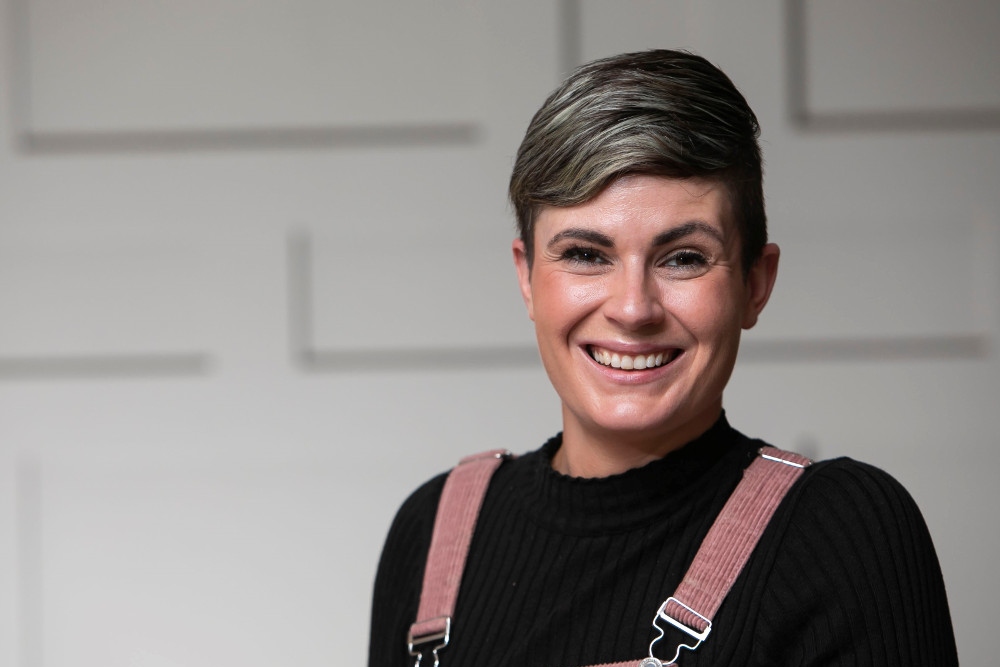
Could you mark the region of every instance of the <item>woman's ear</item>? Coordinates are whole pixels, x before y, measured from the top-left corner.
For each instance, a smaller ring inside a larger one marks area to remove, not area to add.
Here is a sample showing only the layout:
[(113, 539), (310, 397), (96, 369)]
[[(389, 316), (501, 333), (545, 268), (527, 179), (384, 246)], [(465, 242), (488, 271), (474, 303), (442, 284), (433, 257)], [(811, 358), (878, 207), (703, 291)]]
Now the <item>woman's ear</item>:
[(530, 280), (530, 267), (526, 248), (524, 242), (520, 238), (513, 240), (512, 247), (513, 257), (518, 279), (520, 290), (525, 304), (527, 308), (529, 318), (534, 320), (533, 305)]
[(742, 323), (743, 329), (749, 329), (756, 325), (759, 316), (769, 300), (776, 279), (780, 254), (780, 249), (776, 244), (770, 243), (765, 245), (760, 256), (748, 272), (746, 279), (747, 300)]

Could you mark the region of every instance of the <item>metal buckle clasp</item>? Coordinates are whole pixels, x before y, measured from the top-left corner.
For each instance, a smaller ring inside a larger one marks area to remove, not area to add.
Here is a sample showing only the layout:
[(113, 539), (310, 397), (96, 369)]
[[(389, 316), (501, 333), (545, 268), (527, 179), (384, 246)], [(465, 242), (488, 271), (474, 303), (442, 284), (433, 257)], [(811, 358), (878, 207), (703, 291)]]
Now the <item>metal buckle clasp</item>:
[[(678, 659), (682, 649), (695, 650), (709, 635), (712, 625), (710, 620), (674, 597), (670, 597), (662, 603), (655, 616), (652, 624), (659, 634), (649, 645), (649, 657), (640, 663), (640, 667), (662, 667), (662, 665), (673, 665)], [(680, 643), (672, 659), (665, 663), (656, 658), (653, 653), (655, 644), (665, 637), (665, 629), (656, 623), (660, 618), (693, 638), (695, 642), (691, 644)], [(700, 631), (686, 625), (675, 619), (666, 613), (667, 605), (672, 602), (683, 608), (705, 622), (706, 628)]]
[(451, 617), (439, 617), (439, 619), (428, 619), (435, 620), (443, 619), (445, 622), (444, 630), (424, 635), (414, 636), (412, 629), (408, 635), (408, 649), (411, 656), (415, 656), (416, 660), (413, 667), (420, 667), (424, 651), (429, 647), (426, 645), (437, 643), (431, 648), (431, 652), (434, 658), (434, 667), (439, 667), (439, 657), (438, 652), (448, 645), (450, 639)]

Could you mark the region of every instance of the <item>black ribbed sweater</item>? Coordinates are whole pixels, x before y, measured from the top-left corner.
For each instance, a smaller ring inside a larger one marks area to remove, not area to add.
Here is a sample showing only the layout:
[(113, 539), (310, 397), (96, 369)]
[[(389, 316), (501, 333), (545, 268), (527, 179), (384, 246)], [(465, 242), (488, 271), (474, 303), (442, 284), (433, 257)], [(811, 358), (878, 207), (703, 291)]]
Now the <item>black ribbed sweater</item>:
[[(453, 622), (451, 643), (441, 654), (443, 667), (572, 667), (643, 658), (655, 633), (650, 624), (661, 602), (672, 594), (711, 524), (762, 443), (734, 431), (723, 418), (704, 435), (665, 458), (619, 475), (598, 479), (570, 478), (551, 469), (551, 458), (562, 442), (558, 436), (536, 451), (502, 465), (491, 482), (475, 532)], [(956, 666), (956, 648), (939, 564), (921, 514), (906, 491), (884, 472), (846, 458), (814, 464), (788, 494), (715, 618), (711, 634), (697, 651), (681, 653), (679, 667), (765, 665)], [(407, 630), (414, 619), (436, 509), (445, 475), (425, 483), (405, 501), (390, 529), (376, 576), (368, 667), (401, 667), (414, 664), (406, 649)]]

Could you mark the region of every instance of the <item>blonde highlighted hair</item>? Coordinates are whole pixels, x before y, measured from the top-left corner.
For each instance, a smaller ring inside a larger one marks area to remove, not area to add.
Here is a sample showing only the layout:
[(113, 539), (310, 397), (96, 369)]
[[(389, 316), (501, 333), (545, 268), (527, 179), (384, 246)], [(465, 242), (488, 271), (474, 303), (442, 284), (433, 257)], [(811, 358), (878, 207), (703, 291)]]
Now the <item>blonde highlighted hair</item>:
[(534, 222), (541, 208), (548, 206), (565, 207), (587, 202), (618, 178), (634, 174), (657, 175), (672, 178), (705, 177), (719, 180), (729, 191), (742, 246), (741, 257), (744, 274), (754, 264), (767, 240), (758, 120), (742, 95), (723, 72), (702, 57), (684, 51), (652, 50), (601, 59), (579, 67), (543, 104), (531, 121), (519, 149), (509, 184), (509, 195), (530, 263), (533, 253)]

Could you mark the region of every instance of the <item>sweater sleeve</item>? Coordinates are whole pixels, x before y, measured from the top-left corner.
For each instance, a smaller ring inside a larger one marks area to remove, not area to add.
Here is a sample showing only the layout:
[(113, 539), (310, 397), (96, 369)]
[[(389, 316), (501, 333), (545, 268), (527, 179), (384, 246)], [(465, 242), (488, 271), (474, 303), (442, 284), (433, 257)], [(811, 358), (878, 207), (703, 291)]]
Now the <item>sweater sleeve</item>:
[(845, 458), (814, 466), (793, 497), (783, 537), (778, 543), (771, 575), (761, 601), (756, 650), (760, 664), (903, 667), (950, 666), (959, 664), (942, 575), (930, 535), (915, 502), (900, 484), (881, 470)]
[(403, 504), (394, 519), (385, 542), (376, 575), (373, 597), (369, 644), (369, 667), (411, 667), (414, 659), (409, 655), (406, 644), (409, 627), (415, 621), (421, 585), (437, 507), (446, 476), (441, 474), (417, 489)]

